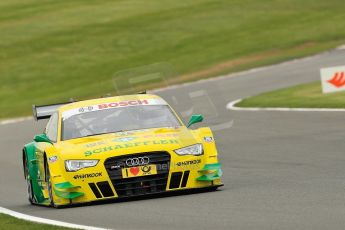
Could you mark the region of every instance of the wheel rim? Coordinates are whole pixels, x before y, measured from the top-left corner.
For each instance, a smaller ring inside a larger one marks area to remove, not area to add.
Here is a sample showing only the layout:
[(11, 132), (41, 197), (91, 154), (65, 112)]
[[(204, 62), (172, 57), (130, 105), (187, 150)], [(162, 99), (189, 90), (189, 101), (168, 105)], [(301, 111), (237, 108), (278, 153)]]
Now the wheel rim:
[(27, 179), (27, 187), (28, 191), (27, 192), (29, 201), (32, 202), (34, 202), (34, 197), (32, 192), (32, 188), (31, 181)]
[(27, 193), (29, 201), (29, 202), (33, 203), (35, 202), (35, 198), (33, 192), (32, 184), (30, 179), (28, 179), (29, 177), (29, 171), (26, 160), (25, 158), (25, 172), (26, 176), (27, 188)]
[(51, 205), (54, 206), (53, 194), (52, 189), (50, 174), (49, 167), (47, 163), (46, 165), (46, 175), (48, 192)]

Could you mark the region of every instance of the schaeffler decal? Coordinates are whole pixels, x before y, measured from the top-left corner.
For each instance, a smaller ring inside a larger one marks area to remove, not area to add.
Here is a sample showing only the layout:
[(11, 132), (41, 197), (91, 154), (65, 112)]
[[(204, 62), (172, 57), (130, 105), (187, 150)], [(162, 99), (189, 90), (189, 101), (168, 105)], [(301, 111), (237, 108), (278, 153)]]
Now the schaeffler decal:
[(72, 178), (76, 179), (84, 179), (91, 178), (100, 177), (102, 176), (102, 172), (97, 173), (83, 174), (76, 175)]
[(213, 137), (211, 137), (205, 136), (204, 139), (205, 142), (209, 143), (213, 142)]
[(177, 162), (176, 165), (179, 166), (185, 166), (199, 164), (201, 163), (201, 160), (199, 159), (197, 160), (185, 161), (181, 162)]
[(97, 149), (87, 151), (84, 153), (86, 157), (87, 156), (91, 156), (92, 154), (96, 154), (110, 151), (114, 150), (131, 148), (140, 146), (157, 145), (180, 144), (179, 143), (179, 141), (174, 139), (169, 139), (171, 140), (159, 140), (149, 141), (137, 142), (121, 144), (117, 144), (112, 146), (108, 146), (100, 148), (95, 148)]
[(57, 161), (58, 157), (56, 156), (52, 156), (48, 158), (49, 163), (55, 163)]

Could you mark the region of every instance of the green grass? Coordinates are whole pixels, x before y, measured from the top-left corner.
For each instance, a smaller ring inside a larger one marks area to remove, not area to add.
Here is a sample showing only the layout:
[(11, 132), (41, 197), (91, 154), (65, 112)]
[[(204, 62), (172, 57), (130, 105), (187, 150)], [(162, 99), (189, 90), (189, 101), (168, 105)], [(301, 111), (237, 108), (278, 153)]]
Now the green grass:
[(3, 214), (0, 214), (0, 230), (23, 230), (21, 229), (30, 230), (39, 230), (43, 229), (56, 230), (66, 230), (71, 228), (65, 228), (53, 226), (42, 224), (35, 223), (22, 220)]
[(322, 94), (321, 85), (320, 81), (315, 83), (305, 84), (296, 86), (289, 88), (277, 90), (272, 92), (264, 93), (260, 95), (248, 98), (237, 104), (236, 106), (243, 107), (272, 107), (295, 108), (345, 108), (345, 92), (332, 93), (326, 94)]
[[(14, 116), (29, 115), (31, 111), (31, 104), (41, 104), (65, 101), (71, 97), (79, 99), (87, 98), (113, 92), (112, 78), (117, 71), (163, 61), (171, 63), (180, 75), (170, 76), (168, 84), (186, 81), (278, 62), (292, 58), (311, 54), (335, 47), (345, 42), (345, 0), (316, 1), (310, 0), (172, 0), (76, 0), (72, 1), (62, 0), (1, 0), (0, 8), (0, 118)], [(117, 75), (117, 83), (123, 88), (123, 77)]]

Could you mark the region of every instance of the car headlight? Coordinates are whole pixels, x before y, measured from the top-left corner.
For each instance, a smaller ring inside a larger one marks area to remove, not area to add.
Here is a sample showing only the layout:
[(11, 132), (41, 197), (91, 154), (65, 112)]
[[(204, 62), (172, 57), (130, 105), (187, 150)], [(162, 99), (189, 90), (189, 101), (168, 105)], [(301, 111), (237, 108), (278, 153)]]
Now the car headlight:
[(203, 153), (203, 148), (202, 144), (197, 144), (193, 145), (182, 148), (175, 150), (174, 151), (176, 154), (181, 155), (193, 155), (197, 156), (198, 155), (202, 155)]
[(77, 171), (84, 168), (93, 167), (97, 165), (99, 161), (100, 160), (66, 160), (65, 163), (66, 170), (71, 172), (76, 171)]

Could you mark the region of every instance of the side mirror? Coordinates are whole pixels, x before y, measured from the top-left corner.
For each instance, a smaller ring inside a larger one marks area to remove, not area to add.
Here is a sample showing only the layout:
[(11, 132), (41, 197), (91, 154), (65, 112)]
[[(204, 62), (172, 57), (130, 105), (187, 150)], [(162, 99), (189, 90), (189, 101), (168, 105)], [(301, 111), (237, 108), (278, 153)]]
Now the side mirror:
[(49, 141), (49, 138), (45, 135), (47, 134), (39, 134), (41, 135), (37, 135), (34, 137), (34, 141), (39, 142), (41, 142), (52, 143), (50, 139)]
[(187, 128), (188, 128), (192, 125), (196, 123), (202, 122), (204, 118), (203, 116), (199, 114), (200, 115), (192, 115), (188, 123)]

